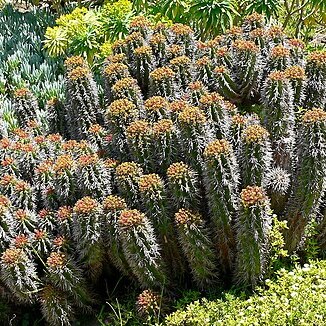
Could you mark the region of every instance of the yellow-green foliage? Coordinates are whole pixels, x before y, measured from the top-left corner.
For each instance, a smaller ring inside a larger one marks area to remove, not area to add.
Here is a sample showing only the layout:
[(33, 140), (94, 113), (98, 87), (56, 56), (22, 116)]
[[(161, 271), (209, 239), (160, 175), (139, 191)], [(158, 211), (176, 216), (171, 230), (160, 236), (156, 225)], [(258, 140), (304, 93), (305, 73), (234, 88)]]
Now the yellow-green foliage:
[(280, 270), (276, 281), (266, 280), (266, 289), (257, 289), (257, 293), (248, 299), (244, 300), (229, 294), (224, 300), (209, 301), (206, 299), (192, 303), (184, 311), (178, 311), (166, 318), (166, 326), (216, 326), (220, 325), (231, 326), (236, 326), (240, 325), (244, 326), (259, 325), (273, 326), (298, 325), (302, 326), (315, 325), (325, 325), (326, 303), (326, 261), (312, 262), (310, 265), (306, 264), (302, 267), (297, 267), (292, 271)]
[(132, 16), (132, 5), (130, 1), (126, 0), (120, 0), (112, 3), (108, 2), (99, 10), (95, 10), (84, 8), (76, 8), (71, 13), (60, 16), (56, 21), (56, 26), (47, 28), (45, 35), (44, 47), (50, 55), (55, 57), (67, 54), (81, 55), (88, 59), (89, 62), (93, 62), (94, 56), (105, 57), (111, 53), (110, 42), (122, 37), (127, 34), (129, 21)]

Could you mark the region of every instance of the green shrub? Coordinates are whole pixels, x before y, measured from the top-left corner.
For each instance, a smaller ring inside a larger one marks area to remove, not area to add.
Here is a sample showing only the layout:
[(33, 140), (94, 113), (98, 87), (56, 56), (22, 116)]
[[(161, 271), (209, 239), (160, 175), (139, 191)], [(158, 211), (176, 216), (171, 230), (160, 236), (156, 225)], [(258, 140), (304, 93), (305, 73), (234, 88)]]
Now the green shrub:
[(277, 272), (277, 277), (275, 281), (270, 280), (266, 280), (266, 288), (257, 290), (255, 294), (247, 299), (243, 299), (229, 293), (225, 293), (224, 299), (220, 299), (215, 301), (210, 301), (203, 299), (195, 302), (167, 317), (164, 325), (169, 326), (193, 326), (198, 325), (202, 326), (221, 325), (229, 326), (236, 325), (268, 325), (272, 326), (297, 325), (323, 325), (326, 311), (325, 288), (326, 290), (326, 261), (321, 261), (303, 265), (305, 267), (297, 267), (291, 271), (281, 270)]

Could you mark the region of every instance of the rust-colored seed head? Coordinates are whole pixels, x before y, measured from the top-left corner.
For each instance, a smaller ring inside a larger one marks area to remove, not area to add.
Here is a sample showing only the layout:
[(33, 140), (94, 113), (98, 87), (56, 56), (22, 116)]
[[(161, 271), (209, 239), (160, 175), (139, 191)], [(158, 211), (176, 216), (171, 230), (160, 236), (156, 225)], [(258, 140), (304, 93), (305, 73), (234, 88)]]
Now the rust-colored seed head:
[(151, 72), (150, 75), (151, 78), (156, 81), (166, 80), (173, 79), (175, 76), (175, 72), (171, 69), (167, 67), (160, 67)]
[(152, 54), (152, 48), (149, 46), (143, 46), (136, 48), (134, 51), (134, 53), (135, 55), (140, 57), (145, 56), (151, 56)]
[(137, 137), (142, 137), (148, 135), (150, 130), (150, 127), (148, 122), (144, 120), (138, 120), (133, 122), (127, 127), (126, 132), (127, 136), (129, 139), (133, 139)]
[(289, 67), (284, 71), (287, 78), (290, 79), (294, 79), (301, 80), (305, 79), (305, 72), (303, 68), (299, 66), (291, 66), (293, 67)]
[(41, 173), (39, 174), (50, 172), (53, 166), (53, 162), (51, 160), (47, 160), (43, 162), (42, 162), (36, 167), (35, 172), (37, 173)]
[(153, 124), (153, 133), (155, 136), (165, 134), (172, 132), (174, 128), (173, 121), (169, 119), (163, 119)]
[(26, 261), (26, 255), (23, 251), (22, 249), (16, 248), (10, 248), (3, 252), (1, 259), (2, 263), (9, 266), (16, 265), (25, 261)]
[(277, 81), (285, 81), (287, 78), (287, 76), (285, 72), (281, 71), (274, 71), (270, 73), (268, 77), (270, 80)]
[(145, 104), (145, 109), (148, 111), (158, 111), (162, 109), (164, 109), (168, 107), (168, 101), (164, 98), (160, 96), (153, 96), (145, 101), (144, 106)]
[(135, 209), (131, 210), (123, 210), (120, 215), (119, 219), (119, 223), (121, 227), (124, 227), (129, 228), (135, 226), (137, 226), (143, 224), (145, 218), (145, 214), (142, 213)]
[(3, 186), (8, 186), (10, 184), (14, 185), (15, 184), (17, 180), (16, 179), (13, 175), (5, 174), (5, 176), (4, 174), (0, 180), (0, 185)]
[(186, 66), (190, 65), (191, 61), (190, 58), (184, 55), (177, 57), (171, 60), (170, 61), (171, 65), (180, 66)]
[(15, 130), (13, 131), (15, 135), (16, 135), (21, 139), (25, 139), (29, 138), (29, 133), (27, 131), (20, 128), (15, 128), (17, 129), (13, 129)]
[(219, 140), (215, 140), (209, 143), (205, 149), (204, 152), (204, 156), (207, 158), (219, 158), (223, 153), (223, 155), (227, 155), (231, 152), (231, 148), (230, 144), (227, 140), (223, 139)]
[(110, 169), (115, 168), (116, 168), (116, 167), (119, 163), (119, 161), (115, 159), (109, 158), (105, 160), (104, 163), (106, 167)]
[(62, 253), (58, 252), (51, 252), (50, 256), (47, 259), (47, 265), (52, 268), (55, 269), (61, 269), (65, 266), (66, 262), (66, 255)]
[(242, 190), (240, 195), (243, 206), (248, 207), (256, 205), (260, 205), (265, 204), (268, 198), (267, 197), (264, 192), (262, 188), (257, 186), (247, 186), (246, 188)]
[(79, 79), (87, 78), (90, 74), (90, 72), (89, 68), (85, 67), (78, 67), (74, 69), (70, 71), (69, 70), (68, 77), (69, 79), (75, 81)]
[(246, 143), (258, 143), (267, 139), (269, 135), (268, 131), (266, 129), (259, 125), (250, 125), (244, 130), (243, 135), (243, 139), (244, 139)]
[(83, 198), (79, 200), (78, 200), (74, 207), (74, 212), (78, 214), (86, 214), (84, 215), (94, 212), (98, 207), (98, 202), (94, 199), (88, 196), (87, 196)]
[(290, 56), (290, 50), (281, 45), (277, 45), (271, 50), (271, 54), (272, 58), (281, 58)]
[(160, 307), (160, 296), (156, 293), (155, 293), (150, 290), (145, 290), (138, 296), (137, 301), (137, 308), (140, 314), (146, 314), (159, 311)]
[(17, 183), (15, 185), (15, 190), (18, 192), (23, 192), (27, 191), (31, 189), (30, 186), (27, 182), (23, 181), (17, 181)]
[(118, 177), (123, 179), (125, 178), (138, 176), (140, 175), (142, 171), (140, 167), (137, 163), (133, 162), (124, 162), (116, 167), (116, 173)]
[(252, 52), (255, 53), (259, 51), (258, 47), (255, 43), (251, 41), (241, 40), (235, 40), (233, 43), (234, 48), (235, 48), (240, 51)]
[(72, 214), (73, 212), (72, 207), (68, 206), (63, 206), (58, 209), (57, 215), (60, 220), (67, 220), (72, 218)]
[(173, 44), (167, 48), (168, 53), (169, 53), (175, 56), (181, 56), (183, 54), (184, 50), (182, 46), (175, 44)]
[(320, 108), (313, 108), (313, 109), (308, 111), (303, 115), (302, 120), (305, 124), (312, 124), (318, 122), (325, 122), (326, 118), (326, 112)]
[[(117, 53), (119, 54), (115, 54), (108, 56), (107, 60), (109, 61), (107, 62), (114, 63), (121, 63), (126, 59), (126, 55), (123, 53)], [(128, 67), (126, 66), (125, 66), (126, 68)]]
[(163, 187), (163, 183), (159, 175), (155, 174), (147, 174), (149, 175), (144, 175), (139, 178), (138, 183), (139, 188), (140, 192), (147, 192), (154, 191), (158, 188), (162, 188)]
[(183, 124), (192, 125), (202, 125), (206, 122), (206, 118), (204, 114), (199, 108), (195, 107), (187, 107), (189, 108), (185, 108), (182, 112), (179, 113), (178, 118), (179, 122)]
[(107, 113), (108, 116), (113, 118), (122, 117), (126, 118), (130, 115), (135, 112), (136, 108), (135, 104), (130, 101), (126, 99), (120, 99), (112, 102), (108, 108)]
[(1, 162), (1, 164), (4, 168), (5, 167), (12, 165), (14, 162), (15, 161), (14, 158), (6, 156)]
[(176, 214), (175, 212), (175, 220), (178, 226), (179, 225), (183, 225), (200, 224), (202, 221), (201, 215), (192, 211), (181, 208)]
[(118, 196), (113, 195), (109, 195), (104, 199), (103, 206), (104, 210), (109, 211), (114, 211), (123, 210), (127, 208), (127, 205), (124, 199)]
[(167, 175), (169, 180), (173, 181), (183, 179), (189, 176), (190, 172), (189, 167), (188, 165), (182, 162), (179, 162), (171, 164), (167, 170)]
[(44, 219), (48, 217), (51, 213), (50, 211), (46, 209), (43, 209), (38, 212), (38, 216), (40, 219)]

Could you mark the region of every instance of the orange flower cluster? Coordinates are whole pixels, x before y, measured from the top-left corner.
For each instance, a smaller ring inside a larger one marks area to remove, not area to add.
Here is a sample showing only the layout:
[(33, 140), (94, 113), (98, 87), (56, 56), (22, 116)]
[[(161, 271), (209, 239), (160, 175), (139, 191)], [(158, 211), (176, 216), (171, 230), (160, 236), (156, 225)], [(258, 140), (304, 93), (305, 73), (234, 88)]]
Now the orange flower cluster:
[(171, 65), (180, 66), (188, 66), (192, 63), (191, 62), (190, 58), (184, 55), (180, 56), (179, 56), (171, 60), (170, 59), (170, 63)]
[(175, 214), (175, 220), (177, 224), (178, 225), (182, 225), (184, 226), (194, 224), (200, 224), (202, 221), (200, 214), (182, 208), (176, 213)]
[(227, 155), (230, 153), (231, 149), (230, 143), (226, 140), (225, 139), (221, 139), (219, 140), (215, 140), (209, 143), (205, 149), (204, 152), (204, 156), (208, 158), (213, 158), (218, 159), (221, 155), (222, 154)]
[(257, 186), (247, 186), (246, 188), (242, 190), (240, 195), (242, 203), (244, 207), (249, 207), (255, 205), (260, 205), (265, 204), (268, 198), (267, 197), (264, 192), (262, 188)]
[(66, 262), (66, 255), (62, 253), (58, 252), (51, 252), (50, 256), (47, 259), (47, 265), (52, 268), (55, 269), (61, 269), (65, 266)]
[(183, 179), (188, 176), (189, 176), (190, 172), (189, 167), (188, 165), (182, 162), (179, 162), (171, 164), (167, 170), (167, 174), (168, 178), (172, 181)]
[(169, 103), (168, 102), (166, 99), (160, 96), (153, 96), (146, 100), (144, 104), (147, 111), (158, 111), (167, 108)]
[(326, 112), (320, 108), (313, 108), (313, 109), (308, 111), (303, 115), (302, 120), (304, 123), (309, 124), (315, 123), (318, 122), (325, 122), (326, 118)]
[(148, 174), (140, 177), (138, 181), (139, 191), (142, 192), (147, 192), (156, 190), (157, 188), (161, 188), (163, 187), (163, 183), (159, 175), (155, 174)]
[(183, 110), (183, 111), (179, 113), (178, 118), (179, 122), (189, 125), (202, 125), (206, 122), (206, 118), (204, 113), (199, 108), (195, 107), (188, 107)]
[(134, 162), (124, 162), (116, 167), (116, 173), (119, 178), (123, 179), (127, 179), (128, 177), (132, 177), (140, 175), (142, 170), (138, 164)]
[(10, 248), (3, 252), (1, 259), (3, 263), (10, 266), (11, 265), (15, 265), (17, 264), (25, 261), (27, 257), (23, 250), (18, 248)]
[(174, 128), (173, 121), (169, 119), (162, 119), (157, 122), (153, 124), (153, 129), (152, 127), (153, 133), (156, 136), (169, 133), (173, 131)]
[(259, 125), (250, 125), (244, 130), (243, 135), (244, 140), (249, 144), (250, 143), (258, 143), (267, 139), (269, 135), (268, 131), (263, 127)]
[(171, 79), (175, 77), (175, 72), (171, 69), (167, 67), (161, 67), (156, 69), (150, 73), (150, 76), (153, 80), (158, 81)]
[(138, 296), (137, 301), (137, 308), (140, 314), (147, 314), (156, 311), (158, 312), (160, 308), (160, 302), (161, 300), (159, 295), (155, 293), (150, 290), (145, 290)]
[(72, 217), (73, 210), (72, 209), (70, 206), (63, 206), (58, 209), (57, 214), (58, 219), (62, 221), (65, 220), (71, 219)]
[(94, 199), (88, 196), (87, 196), (83, 198), (79, 200), (78, 200), (74, 207), (74, 212), (78, 214), (85, 215), (89, 214), (93, 212), (97, 209), (98, 205), (98, 202)]
[(252, 52), (255, 53), (259, 51), (258, 47), (255, 43), (251, 41), (241, 40), (235, 40), (233, 43), (234, 48), (238, 49), (240, 51)]
[(129, 228), (135, 226), (137, 226), (143, 224), (145, 218), (145, 214), (142, 213), (135, 209), (131, 210), (123, 210), (120, 215), (119, 218), (119, 222), (120, 226)]
[(108, 195), (104, 200), (103, 205), (103, 209), (106, 211), (114, 211), (123, 210), (127, 208), (127, 205), (124, 199), (118, 196), (112, 195)]
[(127, 127), (126, 132), (127, 136), (129, 139), (133, 139), (138, 137), (142, 137), (148, 135), (150, 131), (150, 127), (148, 122), (144, 120), (138, 120), (133, 122)]

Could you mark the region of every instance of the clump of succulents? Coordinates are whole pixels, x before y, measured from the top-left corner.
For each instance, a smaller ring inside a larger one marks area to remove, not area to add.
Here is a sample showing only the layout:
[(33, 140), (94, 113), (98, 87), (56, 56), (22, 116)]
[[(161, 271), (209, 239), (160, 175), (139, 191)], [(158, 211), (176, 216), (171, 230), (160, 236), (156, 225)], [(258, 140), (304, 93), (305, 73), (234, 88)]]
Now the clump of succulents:
[(145, 290), (139, 297), (137, 307), (142, 315), (159, 313), (160, 300), (155, 291), (174, 292), (177, 285), (191, 284), (205, 290), (218, 284), (240, 284), (251, 287), (260, 282), (270, 267), (272, 210), (289, 223), (284, 232), (285, 244), (287, 251), (304, 250), (306, 231), (313, 218), (317, 221), (318, 241), (325, 244), (325, 219), (319, 214), (325, 197), (326, 146), (325, 121), (325, 52), (313, 52), (307, 56), (300, 41), (287, 39), (280, 28), (263, 26), (263, 16), (256, 14), (249, 17), (243, 25), (204, 43), (197, 41), (190, 27), (179, 24), (168, 26), (161, 23), (153, 27), (145, 17), (138, 17), (131, 23), (129, 36), (113, 44), (112, 53), (102, 66), (104, 105), (99, 100), (98, 87), (87, 63), (80, 57), (67, 58), (65, 78), (67, 98), (64, 104), (48, 103), (52, 129), (43, 129), (36, 118), (31, 97), (16, 106), (23, 128), (14, 130), (0, 140), (0, 266), (2, 280), (14, 297), (24, 303), (40, 302), (44, 316), (51, 325), (68, 324), (80, 309), (89, 310), (94, 301), (92, 291), (105, 282), (109, 288), (114, 288), (119, 273)]

